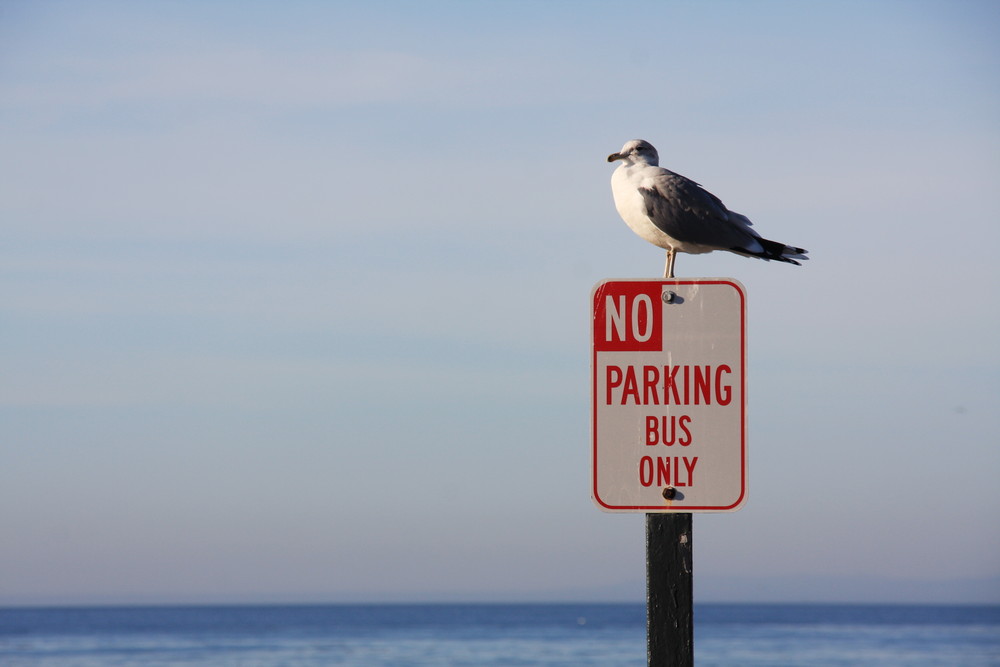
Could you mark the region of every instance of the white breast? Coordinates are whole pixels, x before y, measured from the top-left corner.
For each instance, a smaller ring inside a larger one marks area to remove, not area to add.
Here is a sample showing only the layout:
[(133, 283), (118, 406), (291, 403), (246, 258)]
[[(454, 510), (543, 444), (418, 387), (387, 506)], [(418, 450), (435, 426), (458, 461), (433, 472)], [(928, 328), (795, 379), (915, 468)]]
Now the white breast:
[(683, 245), (658, 229), (651, 221), (647, 214), (644, 200), (634, 183), (635, 174), (629, 172), (636, 167), (630, 168), (623, 164), (613, 172), (611, 180), (613, 196), (616, 208), (619, 214), (633, 232), (645, 240), (662, 248), (678, 247)]

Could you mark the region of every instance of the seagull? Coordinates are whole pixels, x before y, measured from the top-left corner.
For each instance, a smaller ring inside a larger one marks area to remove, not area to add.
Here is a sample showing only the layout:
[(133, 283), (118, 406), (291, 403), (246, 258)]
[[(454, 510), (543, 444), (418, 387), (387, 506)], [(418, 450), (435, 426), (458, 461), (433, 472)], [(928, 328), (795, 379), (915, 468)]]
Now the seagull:
[(676, 252), (695, 254), (724, 250), (750, 257), (800, 264), (798, 260), (807, 260), (807, 251), (763, 238), (751, 228), (752, 222), (743, 215), (728, 210), (721, 200), (690, 179), (658, 166), (659, 159), (656, 149), (645, 140), (633, 140), (626, 143), (619, 152), (608, 155), (607, 162), (622, 161), (612, 174), (611, 183), (616, 209), (624, 221), (638, 236), (667, 251), (664, 278), (672, 278)]

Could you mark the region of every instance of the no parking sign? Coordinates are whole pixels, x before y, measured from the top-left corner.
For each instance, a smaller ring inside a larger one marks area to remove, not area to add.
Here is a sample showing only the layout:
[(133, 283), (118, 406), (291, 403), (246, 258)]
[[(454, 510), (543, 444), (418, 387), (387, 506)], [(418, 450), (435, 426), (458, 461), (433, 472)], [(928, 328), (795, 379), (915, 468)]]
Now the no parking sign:
[(742, 285), (731, 278), (704, 279), (610, 280), (597, 284), (592, 295), (592, 496), (599, 508), (613, 512), (713, 512), (736, 511), (747, 501), (746, 329), (746, 294)]

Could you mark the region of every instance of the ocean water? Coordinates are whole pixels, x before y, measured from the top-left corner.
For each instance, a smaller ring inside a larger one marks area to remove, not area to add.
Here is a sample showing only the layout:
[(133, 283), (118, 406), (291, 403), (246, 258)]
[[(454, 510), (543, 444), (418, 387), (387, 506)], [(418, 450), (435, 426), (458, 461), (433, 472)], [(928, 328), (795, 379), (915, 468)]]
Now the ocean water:
[[(0, 609), (0, 666), (241, 665), (346, 665), (363, 667), (564, 665), (574, 667), (645, 665), (645, 606), (632, 604), (438, 604), (430, 605), (345, 605), (21, 608)], [(695, 608), (695, 659), (698, 666), (845, 666), (849, 665), (1000, 666), (1000, 607), (966, 606), (733, 605), (702, 604)]]

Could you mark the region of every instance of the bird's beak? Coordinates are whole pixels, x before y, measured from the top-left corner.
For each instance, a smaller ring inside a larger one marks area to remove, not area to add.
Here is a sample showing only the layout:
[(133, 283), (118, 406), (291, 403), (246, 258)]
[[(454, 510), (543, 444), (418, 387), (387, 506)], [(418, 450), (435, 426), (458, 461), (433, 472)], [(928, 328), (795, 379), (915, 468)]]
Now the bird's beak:
[(620, 153), (611, 153), (607, 158), (607, 162), (612, 162), (618, 160), (623, 159), (623, 155)]

